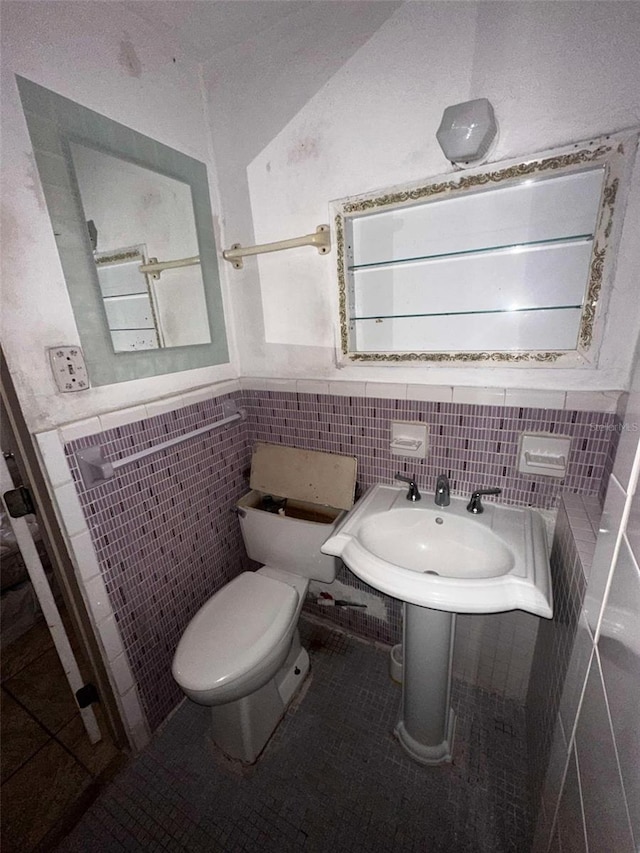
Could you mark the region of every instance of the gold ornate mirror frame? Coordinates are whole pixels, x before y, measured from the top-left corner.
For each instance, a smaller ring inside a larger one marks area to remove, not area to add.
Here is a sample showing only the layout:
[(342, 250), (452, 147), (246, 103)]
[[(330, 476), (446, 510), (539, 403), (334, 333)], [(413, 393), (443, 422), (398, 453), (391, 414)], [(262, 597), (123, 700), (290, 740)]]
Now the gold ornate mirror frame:
[[(442, 176), (425, 183), (359, 195), (332, 203), (337, 262), (341, 360), (350, 363), (423, 364), (472, 365), (596, 367), (603, 323), (626, 201), (626, 191), (638, 142), (638, 131), (628, 131), (546, 152), (531, 158), (476, 168)], [(353, 324), (349, 319), (348, 264), (345, 240), (346, 226), (356, 217), (387, 209), (406, 207), (493, 187), (502, 187), (529, 179), (575, 173), (595, 165), (604, 167), (604, 181), (580, 323), (576, 350), (547, 351), (443, 352), (427, 351), (401, 352), (372, 352), (356, 350), (353, 343)]]

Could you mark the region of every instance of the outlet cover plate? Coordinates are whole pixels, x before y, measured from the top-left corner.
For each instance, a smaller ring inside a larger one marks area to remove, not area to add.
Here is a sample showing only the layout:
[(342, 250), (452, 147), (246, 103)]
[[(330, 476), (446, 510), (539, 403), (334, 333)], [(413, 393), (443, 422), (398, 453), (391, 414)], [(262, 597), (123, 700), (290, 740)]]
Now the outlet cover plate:
[(55, 382), (59, 391), (65, 393), (87, 390), (90, 386), (86, 365), (81, 348), (77, 346), (57, 346), (48, 349), (50, 363)]

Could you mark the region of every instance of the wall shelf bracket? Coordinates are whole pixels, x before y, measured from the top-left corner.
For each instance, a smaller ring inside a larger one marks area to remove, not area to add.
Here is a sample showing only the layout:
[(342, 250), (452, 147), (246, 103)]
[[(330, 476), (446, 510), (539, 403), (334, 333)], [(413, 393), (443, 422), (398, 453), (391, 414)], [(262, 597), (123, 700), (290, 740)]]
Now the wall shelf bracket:
[(235, 269), (243, 269), (242, 257), (306, 246), (315, 246), (320, 254), (328, 254), (331, 248), (330, 225), (322, 224), (317, 227), (315, 232), (297, 238), (245, 247), (238, 243), (232, 245), (230, 249), (223, 251), (223, 258), (231, 263)]

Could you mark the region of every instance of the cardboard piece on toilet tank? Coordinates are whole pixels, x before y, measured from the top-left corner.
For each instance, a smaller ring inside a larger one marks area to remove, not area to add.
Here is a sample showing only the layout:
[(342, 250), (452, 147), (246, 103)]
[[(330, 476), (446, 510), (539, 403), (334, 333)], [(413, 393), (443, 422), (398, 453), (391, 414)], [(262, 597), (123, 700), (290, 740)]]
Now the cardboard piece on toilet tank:
[(349, 509), (353, 506), (355, 493), (357, 462), (355, 457), (257, 442), (254, 448), (252, 459), (250, 483), (251, 488), (260, 492), (339, 509)]

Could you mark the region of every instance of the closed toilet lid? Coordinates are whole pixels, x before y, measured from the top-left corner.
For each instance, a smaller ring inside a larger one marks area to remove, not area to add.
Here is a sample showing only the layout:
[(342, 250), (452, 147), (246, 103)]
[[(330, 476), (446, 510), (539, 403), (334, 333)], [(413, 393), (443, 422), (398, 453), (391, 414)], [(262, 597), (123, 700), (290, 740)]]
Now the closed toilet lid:
[(182, 687), (192, 690), (208, 690), (231, 682), (254, 669), (285, 636), (297, 610), (298, 595), (294, 587), (257, 573), (245, 572), (234, 579), (213, 596), (195, 615), (184, 632), (175, 654), (172, 669), (174, 677)]

